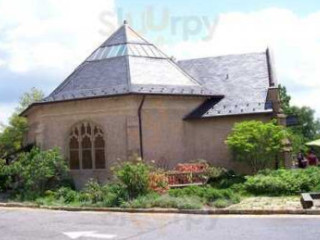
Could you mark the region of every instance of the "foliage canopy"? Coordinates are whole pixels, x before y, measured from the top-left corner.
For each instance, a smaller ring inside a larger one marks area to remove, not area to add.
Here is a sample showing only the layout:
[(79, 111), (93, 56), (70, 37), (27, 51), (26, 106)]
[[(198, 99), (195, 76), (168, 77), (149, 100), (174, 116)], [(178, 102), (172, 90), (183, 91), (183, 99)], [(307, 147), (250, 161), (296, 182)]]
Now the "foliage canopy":
[(240, 123), (236, 123), (233, 129), (231, 134), (227, 137), (226, 143), (229, 147), (233, 154), (236, 161), (248, 163), (254, 173), (261, 169), (263, 169), (272, 163), (272, 161), (276, 159), (283, 146), (282, 145), (283, 141), (288, 135), (286, 131), (282, 126), (278, 126), (275, 122), (264, 123), (260, 121), (245, 121)]
[(3, 126), (3, 130), (0, 134), (0, 158), (6, 158), (10, 154), (14, 153), (22, 147), (25, 134), (28, 129), (27, 123), (27, 119), (18, 115), (31, 104), (42, 99), (44, 95), (42, 91), (35, 89), (37, 88), (32, 88), (29, 92), (25, 93), (20, 99), (19, 105), (16, 110), (10, 118), (8, 126)]
[(305, 143), (309, 141), (314, 140), (320, 137), (320, 120), (315, 118), (315, 111), (309, 107), (303, 106), (304, 107), (299, 107), (291, 105), (291, 96), (287, 92), (286, 87), (279, 85), (281, 105), (283, 110), (286, 115), (291, 116), (295, 116), (297, 119), (297, 125), (289, 127), (289, 129), (292, 134), (292, 141), (293, 147), (295, 152), (298, 152), (303, 147)]
[(12, 183), (10, 187), (17, 193), (21, 194), (21, 197), (29, 199), (33, 199), (33, 198), (43, 194), (46, 190), (50, 190), (55, 189), (65, 184), (70, 184), (69, 177), (69, 170), (66, 162), (60, 153), (59, 149), (55, 149), (46, 151), (42, 151), (38, 148), (34, 148), (28, 153), (23, 153), (19, 155), (18, 159), (8, 166), (7, 167), (12, 178)]

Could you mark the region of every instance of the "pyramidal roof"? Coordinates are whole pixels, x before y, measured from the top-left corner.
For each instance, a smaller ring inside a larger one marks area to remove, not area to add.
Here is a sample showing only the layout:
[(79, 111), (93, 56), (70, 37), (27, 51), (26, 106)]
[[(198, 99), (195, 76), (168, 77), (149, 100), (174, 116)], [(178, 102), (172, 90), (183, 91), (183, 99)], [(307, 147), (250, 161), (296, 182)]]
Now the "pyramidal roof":
[(194, 79), (154, 45), (146, 40), (142, 37), (126, 24), (124, 24), (114, 33), (98, 48), (78, 67), (74, 71), (71, 75), (54, 90), (44, 101), (49, 102), (87, 98), (129, 94), (154, 94), (177, 95), (199, 95), (210, 96), (214, 94), (207, 88), (201, 85), (198, 81)]

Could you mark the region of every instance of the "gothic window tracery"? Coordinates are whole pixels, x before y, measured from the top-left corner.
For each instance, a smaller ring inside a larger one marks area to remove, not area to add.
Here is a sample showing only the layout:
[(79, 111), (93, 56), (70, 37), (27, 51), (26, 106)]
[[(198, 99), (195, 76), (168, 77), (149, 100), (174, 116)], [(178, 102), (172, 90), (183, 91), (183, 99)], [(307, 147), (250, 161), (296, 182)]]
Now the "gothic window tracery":
[(76, 170), (85, 169), (83, 170), (92, 169), (103, 169), (106, 167), (105, 158), (105, 144), (104, 135), (102, 129), (95, 125), (89, 122), (82, 122), (73, 127), (69, 136), (69, 162), (71, 170)]

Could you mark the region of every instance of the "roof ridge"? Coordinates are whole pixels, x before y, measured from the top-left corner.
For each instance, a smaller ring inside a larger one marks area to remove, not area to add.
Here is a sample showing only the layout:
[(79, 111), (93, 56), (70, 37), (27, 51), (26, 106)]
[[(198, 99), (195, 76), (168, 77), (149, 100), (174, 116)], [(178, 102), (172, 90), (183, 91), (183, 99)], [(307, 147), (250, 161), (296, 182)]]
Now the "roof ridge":
[(181, 59), (177, 61), (180, 62), (196, 60), (206, 59), (219, 58), (229, 57), (236, 56), (250, 55), (257, 54), (266, 54), (266, 51), (257, 51), (255, 52), (238, 53), (232, 54), (220, 55), (216, 56), (204, 57), (197, 57), (195, 58)]
[[(127, 30), (128, 28), (130, 30), (134, 33), (140, 38), (148, 44), (153, 45), (155, 45), (151, 43), (145, 38), (136, 31), (133, 29), (127, 24), (125, 24)], [(128, 40), (127, 43), (130, 43)]]
[(127, 30), (128, 32), (127, 26), (128, 28), (127, 23), (125, 23), (121, 26), (124, 27), (125, 31), (125, 35), (124, 36), (125, 40), (125, 44), (129, 43), (128, 42), (128, 34)]
[(201, 83), (198, 81), (186, 71), (181, 67), (173, 60), (157, 46), (154, 44), (152, 44), (156, 49), (164, 55), (171, 64), (172, 64), (180, 71), (194, 82), (198, 84), (203, 87)]
[[(128, 24), (125, 23), (119, 27), (112, 35), (99, 46), (100, 48), (103, 47), (117, 45), (132, 43), (139, 44), (153, 45), (153, 44), (143, 37), (137, 32), (131, 28)], [(135, 35), (132, 37), (137, 39), (137, 42), (134, 41), (134, 38), (131, 42), (130, 35), (133, 35), (129, 32), (131, 32)], [(119, 35), (120, 33), (120, 39), (116, 39), (118, 33)]]
[(118, 29), (109, 36), (97, 49), (102, 47), (106, 46), (106, 43), (112, 39), (124, 26), (125, 25), (120, 25), (122, 26), (118, 27)]
[(127, 76), (128, 91), (130, 91), (128, 92), (132, 91), (131, 75), (130, 67), (129, 56), (130, 55), (127, 55), (125, 56), (126, 60)]
[(204, 86), (198, 81), (187, 72), (174, 61), (172, 59), (168, 58), (167, 60), (174, 66), (183, 74), (187, 76), (189, 79), (202, 87), (206, 87)]

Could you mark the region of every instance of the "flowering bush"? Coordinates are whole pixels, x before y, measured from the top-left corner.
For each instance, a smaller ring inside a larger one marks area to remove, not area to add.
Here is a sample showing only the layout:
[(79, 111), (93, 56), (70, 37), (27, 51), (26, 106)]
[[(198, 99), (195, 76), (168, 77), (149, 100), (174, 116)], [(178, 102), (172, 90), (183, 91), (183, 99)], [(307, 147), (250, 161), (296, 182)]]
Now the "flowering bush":
[(158, 193), (161, 194), (165, 193), (168, 189), (169, 190), (168, 182), (168, 178), (165, 173), (159, 172), (151, 172), (149, 175), (149, 189)]
[(176, 166), (175, 170), (179, 172), (202, 172), (207, 170), (209, 166), (207, 163), (181, 163)]
[(190, 184), (191, 183), (202, 183), (206, 182), (208, 178), (207, 175), (208, 170), (210, 169), (208, 164), (203, 162), (204, 163), (182, 163), (177, 165), (175, 169), (175, 171), (172, 171), (167, 173), (168, 177), (169, 185)]

